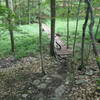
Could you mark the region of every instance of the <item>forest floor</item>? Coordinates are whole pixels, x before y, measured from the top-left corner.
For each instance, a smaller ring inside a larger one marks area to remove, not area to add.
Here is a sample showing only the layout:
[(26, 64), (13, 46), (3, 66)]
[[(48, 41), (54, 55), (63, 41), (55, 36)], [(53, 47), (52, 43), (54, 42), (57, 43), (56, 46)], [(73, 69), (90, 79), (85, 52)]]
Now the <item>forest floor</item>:
[(0, 59), (0, 68), (1, 66), (0, 73), (0, 100), (100, 100), (100, 85), (98, 85), (96, 80), (99, 78), (100, 78), (100, 73), (97, 66), (95, 62), (92, 58), (92, 62), (90, 59), (89, 63), (84, 71), (76, 71), (78, 64), (74, 64), (76, 63), (72, 61), (71, 57), (68, 57), (68, 59), (66, 59), (66, 63), (62, 61), (63, 62), (59, 62), (49, 56), (45, 55), (44, 58), (43, 63), (44, 61), (44, 67), (46, 74), (47, 75), (43, 75), (41, 72), (41, 70), (39, 56), (35, 57), (26, 57), (22, 58), (19, 60), (17, 60), (13, 57), (12, 56), (5, 59)]

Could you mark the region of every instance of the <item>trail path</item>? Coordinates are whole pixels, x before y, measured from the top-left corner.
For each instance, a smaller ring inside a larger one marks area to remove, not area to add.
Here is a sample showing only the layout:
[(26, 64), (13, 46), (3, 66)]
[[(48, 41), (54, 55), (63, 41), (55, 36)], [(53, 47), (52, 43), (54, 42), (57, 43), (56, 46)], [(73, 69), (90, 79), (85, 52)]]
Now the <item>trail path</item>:
[[(54, 43), (55, 49), (56, 59), (57, 57), (58, 62), (60, 62), (60, 65), (58, 65), (57, 72), (57, 73), (52, 76), (56, 78), (55, 80), (52, 80), (52, 84), (50, 85), (49, 86), (49, 87), (53, 87), (53, 95), (51, 96), (52, 98), (50, 99), (49, 97), (49, 100), (66, 100), (63, 98), (63, 94), (64, 94), (66, 90), (65, 86), (69, 84), (69, 79), (70, 81), (69, 77), (69, 73), (68, 73), (70, 69), (71, 68), (67, 68), (70, 66), (71, 67), (68, 62), (68, 59), (67, 59), (69, 55), (73, 54), (72, 53), (70, 49), (67, 49), (67, 47), (63, 40), (61, 38), (60, 34), (56, 33), (58, 34), (55, 34), (55, 39)], [(44, 32), (48, 34), (48, 38), (50, 39), (51, 37), (51, 33), (50, 26), (49, 28), (46, 24), (42, 24), (42, 28)], [(58, 83), (57, 81), (58, 79)], [(68, 89), (67, 91), (69, 91)]]

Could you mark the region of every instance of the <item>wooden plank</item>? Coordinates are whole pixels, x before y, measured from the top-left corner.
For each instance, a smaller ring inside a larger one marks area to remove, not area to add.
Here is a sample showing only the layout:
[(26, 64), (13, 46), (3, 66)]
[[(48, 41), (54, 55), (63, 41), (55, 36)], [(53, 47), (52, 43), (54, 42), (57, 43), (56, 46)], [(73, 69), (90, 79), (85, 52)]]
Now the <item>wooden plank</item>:
[[(72, 52), (71, 49), (67, 49), (67, 48), (66, 44), (62, 41), (60, 36), (56, 35), (55, 36), (55, 41), (54, 46), (55, 44), (55, 50), (56, 54), (61, 56), (61, 57), (65, 55), (69, 55), (73, 53)], [(45, 24), (42, 24), (42, 29), (48, 34), (48, 38), (51, 38), (51, 31), (49, 27)], [(59, 45), (61, 48), (60, 49), (56, 47)]]

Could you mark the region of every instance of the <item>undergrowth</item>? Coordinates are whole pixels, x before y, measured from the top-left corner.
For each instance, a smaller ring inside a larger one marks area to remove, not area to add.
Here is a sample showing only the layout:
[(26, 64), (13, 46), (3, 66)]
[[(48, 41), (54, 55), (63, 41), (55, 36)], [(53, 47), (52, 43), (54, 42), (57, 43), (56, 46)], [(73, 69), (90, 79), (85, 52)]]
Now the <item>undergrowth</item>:
[[(38, 24), (32, 24), (28, 25), (22, 25), (18, 26), (18, 30), (16, 31), (14, 31), (15, 48), (15, 57), (18, 58), (19, 58), (31, 55), (37, 55), (35, 54), (39, 53), (39, 29)], [(6, 57), (12, 54), (10, 49), (11, 49), (10, 39), (9, 32), (5, 30), (4, 29), (1, 33), (0, 31), (0, 58)], [(65, 40), (65, 45), (67, 41), (67, 23), (66, 19), (58, 19), (57, 17), (56, 22), (56, 33), (62, 34), (61, 35), (63, 40)], [(74, 36), (75, 30), (76, 20), (70, 19), (69, 27), (70, 25), (69, 31), (70, 35), (69, 39), (70, 41), (70, 45), (73, 45)], [(49, 42), (47, 34), (43, 32), (42, 40), (43, 44), (43, 52), (47, 52), (49, 49)], [(82, 26), (84, 22), (84, 20), (83, 19), (79, 19), (79, 23), (77, 37), (77, 43), (80, 43), (81, 42), (82, 30)], [(89, 41), (90, 39), (89, 34), (89, 30), (87, 26), (86, 35), (86, 40)], [(47, 20), (47, 24), (50, 28), (50, 20)], [(97, 24), (96, 22), (94, 28), (94, 33), (96, 32), (96, 28)], [(100, 36), (98, 33), (97, 38), (100, 38)], [(98, 21), (97, 18), (96, 21)], [(88, 24), (89, 26), (89, 23)]]

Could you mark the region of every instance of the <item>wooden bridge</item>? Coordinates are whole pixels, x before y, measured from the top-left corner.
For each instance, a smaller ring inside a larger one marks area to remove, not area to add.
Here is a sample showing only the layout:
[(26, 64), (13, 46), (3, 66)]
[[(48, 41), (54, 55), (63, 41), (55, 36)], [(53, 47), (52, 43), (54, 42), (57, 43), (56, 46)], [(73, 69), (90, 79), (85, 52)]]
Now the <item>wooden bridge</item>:
[[(65, 42), (61, 40), (61, 36), (59, 34), (55, 34), (55, 42), (54, 40), (55, 52), (56, 56), (60, 56), (62, 58), (66, 58), (67, 56), (72, 54), (72, 50), (71, 49), (67, 49), (67, 47), (65, 43), (63, 43)], [(51, 38), (51, 33), (50, 26), (49, 28), (46, 24), (42, 24), (42, 27), (43, 31), (47, 33), (48, 34), (48, 38)]]

